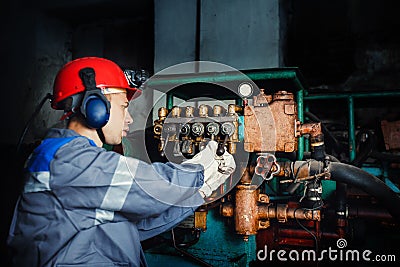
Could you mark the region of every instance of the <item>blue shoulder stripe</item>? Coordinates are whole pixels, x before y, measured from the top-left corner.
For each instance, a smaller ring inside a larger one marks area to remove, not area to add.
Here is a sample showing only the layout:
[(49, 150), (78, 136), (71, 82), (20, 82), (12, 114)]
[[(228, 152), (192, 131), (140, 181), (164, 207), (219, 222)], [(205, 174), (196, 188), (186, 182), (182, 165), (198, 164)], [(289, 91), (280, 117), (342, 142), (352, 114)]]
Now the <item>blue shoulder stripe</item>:
[(49, 171), (50, 163), (58, 149), (65, 144), (80, 136), (72, 136), (74, 137), (60, 138), (50, 138), (44, 139), (40, 145), (34, 150), (28, 162), (26, 169), (30, 172), (38, 172)]

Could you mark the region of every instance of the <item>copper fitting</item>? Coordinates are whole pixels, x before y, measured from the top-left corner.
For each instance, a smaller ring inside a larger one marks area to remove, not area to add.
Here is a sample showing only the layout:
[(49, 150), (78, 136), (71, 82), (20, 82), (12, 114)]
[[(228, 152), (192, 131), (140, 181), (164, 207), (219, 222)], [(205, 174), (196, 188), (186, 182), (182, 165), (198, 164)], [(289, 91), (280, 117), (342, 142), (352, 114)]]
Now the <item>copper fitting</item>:
[(306, 134), (310, 134), (311, 137), (316, 137), (322, 134), (322, 129), (321, 124), (320, 122), (316, 123), (306, 123), (302, 124), (298, 121), (296, 121), (297, 130), (296, 132), (296, 136), (301, 136)]
[(243, 112), (243, 108), (234, 104), (229, 104), (228, 107), (228, 115), (234, 115), (236, 113), (241, 113)]
[(229, 141), (228, 144), (228, 151), (230, 154), (234, 154), (236, 153), (236, 149), (237, 147), (236, 143), (235, 143), (231, 141)]
[(199, 107), (199, 116), (202, 117), (208, 117), (208, 106), (204, 104), (201, 104)]
[(171, 116), (175, 118), (176, 118), (180, 117), (181, 113), (181, 108), (176, 106), (172, 108), (171, 112)]
[(221, 207), (220, 212), (222, 216), (227, 217), (233, 217), (234, 215), (234, 208), (232, 203), (231, 202), (227, 202), (221, 205)]
[(185, 117), (194, 117), (194, 107), (190, 106), (186, 106), (188, 107), (185, 107)]
[(160, 136), (162, 132), (163, 126), (162, 124), (155, 124), (153, 129), (154, 133), (155, 134), (159, 136)]
[(168, 109), (164, 107), (161, 107), (160, 109), (159, 107), (158, 114), (160, 120), (164, 120), (167, 117), (168, 113)]
[(194, 228), (197, 229), (201, 229), (202, 231), (206, 231), (207, 227), (207, 210), (198, 210), (200, 211), (195, 211), (194, 218)]
[(223, 107), (220, 105), (214, 105), (213, 110), (213, 116), (217, 117), (220, 116), (224, 115), (225, 111), (224, 107)]

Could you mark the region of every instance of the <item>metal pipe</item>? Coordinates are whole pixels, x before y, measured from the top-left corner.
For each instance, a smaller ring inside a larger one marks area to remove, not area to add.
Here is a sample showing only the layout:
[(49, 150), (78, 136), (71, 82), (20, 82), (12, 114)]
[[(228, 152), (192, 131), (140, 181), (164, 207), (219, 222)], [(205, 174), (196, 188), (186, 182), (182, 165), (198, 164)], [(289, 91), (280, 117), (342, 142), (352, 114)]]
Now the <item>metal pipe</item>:
[(242, 98), (239, 98), (235, 99), (235, 104), (238, 106), (243, 107), (244, 103), (243, 99)]
[(312, 210), (301, 208), (294, 207), (290, 207), (286, 204), (271, 204), (267, 205), (258, 205), (258, 213), (259, 219), (276, 219), (281, 222), (285, 222), (289, 219), (312, 220), (318, 221), (321, 219), (320, 210)]
[[(282, 237), (286, 237), (286, 236), (294, 238), (307, 238), (312, 237), (310, 233), (311, 232), (315, 236), (317, 236), (317, 233), (315, 231), (309, 230), (310, 232), (308, 232), (302, 229), (293, 229), (279, 228), (278, 231), (278, 236)], [(326, 238), (335, 239), (339, 238), (339, 235), (337, 233), (331, 232), (322, 232), (320, 233), (322, 237), (322, 238)]]
[(348, 132), (349, 136), (349, 158), (350, 162), (354, 160), (356, 157), (356, 150), (355, 131), (355, 127), (354, 108), (354, 100), (352, 96), (349, 96), (348, 101), (349, 122), (349, 128)]
[(346, 217), (347, 203), (347, 184), (346, 184), (342, 182), (337, 182), (336, 185), (336, 191), (337, 195), (336, 204), (336, 218), (337, 230), (340, 237), (342, 239), (345, 235)]
[(400, 96), (400, 92), (399, 91), (395, 91), (391, 92), (392, 91), (385, 91), (387, 92), (382, 92), (356, 93), (352, 93), (332, 94), (323, 94), (317, 95), (319, 94), (312, 95), (308, 95), (303, 98), (306, 100), (317, 100), (338, 99), (346, 99), (349, 97), (358, 98), (381, 97)]
[[(298, 114), (298, 119), (302, 124), (304, 121), (304, 90), (300, 90), (297, 92), (297, 96)], [(304, 137), (300, 136), (298, 140), (298, 151), (297, 158), (298, 160), (302, 160), (303, 159), (304, 147)]]
[(169, 91), (167, 94), (166, 92), (166, 106), (168, 110), (171, 110), (173, 107), (173, 93), (172, 95)]
[(302, 78), (297, 68), (286, 68), (284, 69), (269, 70), (255, 71), (243, 71), (243, 73), (238, 71), (216, 72), (211, 73), (183, 74), (159, 75), (148, 80), (146, 84), (148, 87), (157, 88), (158, 86), (179, 84), (194, 83), (202, 82), (205, 83), (216, 83), (238, 81), (243, 81), (246, 76), (253, 81), (274, 80), (276, 79), (293, 80), (293, 81), (299, 90), (304, 89), (300, 80)]
[(355, 133), (354, 110), (354, 98), (361, 98), (392, 97), (390, 96), (398, 97), (400, 96), (400, 92), (396, 91), (397, 92), (391, 91), (384, 92), (372, 92), (350, 93), (332, 94), (308, 95), (304, 96), (304, 100), (318, 100), (341, 99), (348, 99), (349, 129), (349, 158), (351, 162), (356, 158), (355, 139)]
[(286, 238), (278, 239), (278, 243), (281, 247), (282, 245), (287, 246), (292, 246), (300, 247), (298, 246), (305, 247), (315, 247), (315, 240), (309, 239), (303, 239), (287, 237)]
[[(308, 140), (307, 137), (304, 141), (304, 150), (305, 152), (309, 152), (310, 150), (309, 138)], [(308, 114), (309, 112), (309, 108), (308, 104), (304, 103), (304, 114)]]
[(359, 218), (370, 218), (375, 219), (388, 220), (392, 219), (392, 216), (386, 211), (377, 208), (365, 207), (358, 207), (350, 206), (348, 210), (348, 217)]

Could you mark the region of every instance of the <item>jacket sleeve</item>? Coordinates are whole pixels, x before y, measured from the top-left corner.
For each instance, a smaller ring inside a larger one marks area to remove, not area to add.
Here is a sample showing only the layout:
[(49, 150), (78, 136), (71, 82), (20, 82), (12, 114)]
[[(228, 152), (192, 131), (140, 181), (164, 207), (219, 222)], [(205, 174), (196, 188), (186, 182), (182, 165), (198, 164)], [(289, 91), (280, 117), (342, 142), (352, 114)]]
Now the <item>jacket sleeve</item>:
[(143, 231), (149, 231), (164, 225), (170, 226), (177, 223), (181, 220), (204, 202), (198, 190), (203, 185), (203, 170), (200, 165), (161, 163), (148, 164), (139, 160), (103, 150), (93, 149), (78, 150), (66, 147), (60, 150), (51, 164), (51, 174), (50, 185), (51, 189), (66, 209), (97, 209), (96, 217), (103, 217), (111, 221), (114, 217), (114, 212), (118, 212), (133, 221), (140, 224)]
[[(150, 193), (161, 201), (153, 204), (160, 207), (165, 206), (166, 209), (153, 216), (145, 217), (144, 218), (140, 215), (131, 213), (126, 216), (132, 219), (141, 217), (142, 219), (136, 222), (139, 233), (140, 240), (144, 240), (152, 237), (171, 229), (193, 213), (197, 208), (204, 203), (204, 199), (198, 192), (199, 187), (203, 184), (203, 173), (201, 165), (187, 165), (183, 166), (170, 163), (165, 164), (153, 163), (152, 168), (154, 168), (158, 174), (169, 173), (166, 177), (169, 177), (169, 181), (178, 181), (179, 186), (176, 188), (173, 184), (172, 186), (164, 181), (155, 181), (149, 184), (138, 181), (139, 187), (143, 186), (144, 191)], [(174, 200), (179, 195), (183, 196), (178, 203), (171, 205)], [(139, 172), (137, 177), (145, 176), (145, 172), (141, 174)], [(200, 181), (194, 184), (191, 181), (192, 179)], [(136, 201), (128, 198), (127, 205), (132, 201)], [(191, 186), (195, 191), (188, 190)], [(200, 179), (196, 178), (197, 175), (201, 175)], [(145, 179), (144, 177), (134, 179)], [(145, 168), (140, 170), (147, 170)], [(149, 209), (155, 209), (151, 207)]]
[[(158, 216), (146, 218), (137, 222), (137, 226), (139, 233), (140, 239), (141, 241), (155, 236), (169, 230), (173, 228), (189, 216), (193, 214), (196, 208), (197, 207), (190, 207), (172, 206)], [(201, 198), (199, 195), (195, 197)], [(199, 202), (203, 202), (202, 198)]]

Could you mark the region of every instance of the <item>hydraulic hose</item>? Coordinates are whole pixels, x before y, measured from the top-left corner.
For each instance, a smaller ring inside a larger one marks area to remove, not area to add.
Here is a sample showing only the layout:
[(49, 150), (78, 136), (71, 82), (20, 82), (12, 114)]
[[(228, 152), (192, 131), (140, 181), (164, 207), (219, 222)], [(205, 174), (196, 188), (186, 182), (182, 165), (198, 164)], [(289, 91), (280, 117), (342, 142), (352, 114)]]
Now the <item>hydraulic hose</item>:
[[(329, 165), (329, 171), (331, 175), (331, 179), (338, 182), (342, 182), (346, 184), (354, 186), (375, 197), (382, 205), (386, 207), (388, 211), (396, 221), (400, 222), (400, 196), (388, 187), (385, 183), (375, 176), (357, 167), (348, 164), (337, 162), (331, 162)], [(321, 168), (320, 162), (315, 161), (310, 164), (310, 174), (312, 175), (319, 172)]]

